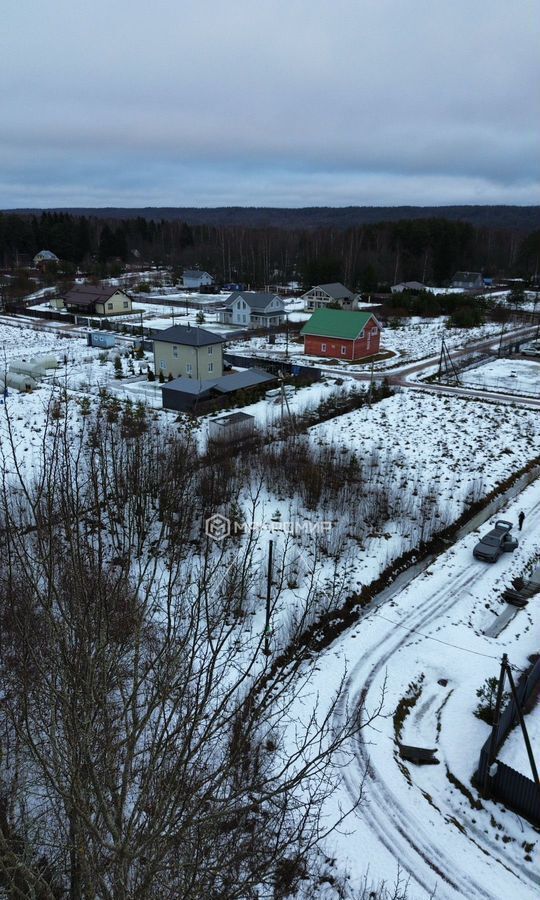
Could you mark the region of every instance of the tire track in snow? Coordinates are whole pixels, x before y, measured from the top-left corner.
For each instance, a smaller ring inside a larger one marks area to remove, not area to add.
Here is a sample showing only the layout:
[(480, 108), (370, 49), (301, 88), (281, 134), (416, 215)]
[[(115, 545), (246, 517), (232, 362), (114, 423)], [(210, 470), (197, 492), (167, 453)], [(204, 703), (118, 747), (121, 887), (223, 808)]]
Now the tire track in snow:
[[(359, 814), (373, 829), (381, 843), (410, 875), (411, 879), (430, 895), (434, 887), (432, 873), (443, 880), (438, 886), (438, 895), (453, 898), (457, 896), (494, 898), (478, 880), (457, 870), (456, 860), (450, 857), (425, 831), (425, 824), (414, 817), (410, 809), (404, 806), (384, 781), (384, 775), (379, 772), (370, 756), (367, 736), (361, 730), (355, 750), (358, 772), (346, 771), (344, 781), (352, 799), (357, 797), (362, 779), (365, 774), (368, 797)], [(375, 678), (387, 664), (391, 657), (415, 637), (396, 626), (355, 666), (348, 677), (345, 695), (351, 703), (364, 705)], [(450, 611), (459, 600), (464, 590), (477, 579), (481, 567), (472, 564), (436, 597), (429, 596), (408, 613), (404, 627), (419, 630), (430, 625), (441, 615)], [(475, 838), (467, 836), (479, 849), (514, 875), (518, 881), (524, 881), (537, 889), (540, 879), (527, 867), (516, 862), (501, 858), (500, 849), (478, 828), (471, 827)], [(540, 530), (540, 503), (528, 514), (528, 528)], [(433, 805), (448, 825), (447, 812), (455, 813), (453, 806), (448, 811)], [(375, 619), (377, 610), (370, 615)], [(420, 859), (423, 864), (419, 870)]]

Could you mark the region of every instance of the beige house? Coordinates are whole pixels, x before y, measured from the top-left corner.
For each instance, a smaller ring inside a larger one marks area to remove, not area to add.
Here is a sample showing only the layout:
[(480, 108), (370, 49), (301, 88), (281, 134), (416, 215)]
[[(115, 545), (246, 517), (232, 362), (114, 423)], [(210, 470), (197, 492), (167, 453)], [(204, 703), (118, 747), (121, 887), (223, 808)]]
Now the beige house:
[(107, 287), (85, 284), (75, 286), (61, 298), (57, 298), (52, 304), (57, 308), (64, 308), (72, 312), (84, 315), (98, 315), (106, 317), (133, 313), (131, 297), (122, 290), (114, 287)]
[(156, 376), (161, 372), (167, 379), (171, 373), (174, 378), (181, 377), (200, 381), (215, 380), (223, 375), (223, 361), (222, 346), (225, 341), (222, 337), (204, 329), (189, 326), (174, 326), (154, 334), (154, 363)]
[(304, 301), (304, 308), (307, 310), (326, 309), (329, 305), (331, 308), (338, 306), (343, 309), (350, 310), (357, 309), (359, 296), (353, 293), (341, 283), (329, 283), (315, 286), (301, 296)]

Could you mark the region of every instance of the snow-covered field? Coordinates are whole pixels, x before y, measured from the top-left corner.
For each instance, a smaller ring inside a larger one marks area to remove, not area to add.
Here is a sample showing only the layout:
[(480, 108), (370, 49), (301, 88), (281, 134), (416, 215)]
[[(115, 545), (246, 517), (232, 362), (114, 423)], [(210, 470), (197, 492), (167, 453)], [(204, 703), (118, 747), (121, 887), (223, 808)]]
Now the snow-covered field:
[[(497, 672), (501, 652), (508, 651), (512, 665), (523, 669), (529, 654), (538, 651), (539, 600), (516, 614), (497, 639), (485, 633), (506, 607), (499, 595), (515, 576), (525, 574), (540, 552), (540, 486), (538, 482), (509, 504), (503, 515), (515, 522), (520, 508), (526, 512), (526, 524), (517, 551), (491, 566), (473, 560), (472, 549), (480, 534), (470, 534), (431, 564), (427, 571), (381, 606), (368, 608), (360, 621), (313, 664), (312, 700), (320, 711), (345, 672), (350, 702), (374, 710), (382, 696), (382, 712), (349, 751), (341, 793), (328, 805), (328, 816), (357, 798), (363, 782), (364, 799), (358, 810), (329, 842), (328, 851), (358, 884), (368, 868), (373, 881), (394, 880), (399, 863), (411, 878), (409, 898), (423, 900), (433, 893), (444, 900), (468, 897), (502, 899), (512, 892), (522, 900), (532, 900), (540, 887), (537, 832), (492, 801), (479, 800), (470, 782), (488, 729), (474, 714), (477, 687)], [(288, 568), (273, 615), (273, 650), (284, 646), (291, 617), (309, 599), (316, 611), (373, 581), (388, 564), (433, 529), (453, 521), (472, 499), (479, 499), (540, 453), (540, 432), (537, 411), (404, 390), (390, 398), (312, 427), (300, 448), (325, 451), (352, 464), (369, 512), (369, 498), (377, 496), (379, 520), (370, 521), (363, 507), (349, 509), (350, 499), (343, 493), (338, 512), (326, 498), (310, 506), (301, 492), (301, 476), (278, 471), (264, 482), (252, 459), (253, 479), (244, 471), (243, 512), (261, 525), (256, 544), (260, 562), (258, 597), (264, 596), (265, 553), (270, 533)], [(54, 378), (70, 395), (69, 427), (75, 436), (82, 418), (81, 400), (95, 402), (100, 384), (120, 399), (158, 401), (159, 384), (114, 378), (114, 356), (86, 346), (85, 340), (1, 324), (0, 343), (5, 359), (55, 351), (61, 365)], [(10, 442), (23, 469), (32, 472), (37, 465), (51, 397), (60, 389), (47, 382), (31, 394), (11, 392), (0, 410), (0, 445), (10, 470)], [(387, 333), (405, 336), (400, 352), (427, 356), (437, 350), (436, 323), (432, 320)], [(338, 387), (331, 379), (296, 392), (288, 403), (296, 414), (357, 386), (351, 378)], [(437, 748), (438, 766), (419, 768), (398, 758), (397, 741)], [(243, 409), (254, 415), (260, 427), (272, 426), (282, 415), (281, 404), (261, 401)], [(292, 521), (329, 524), (318, 547), (309, 532), (291, 537), (279, 525)], [(171, 426), (172, 414), (156, 410), (152, 415), (153, 428)], [(510, 381), (514, 366), (540, 368), (538, 362), (500, 361)], [(264, 626), (263, 602), (252, 610), (254, 629)], [(520, 763), (512, 735), (504, 751)], [(530, 715), (532, 735), (537, 742), (539, 714)], [(125, 377), (140, 363), (121, 359)], [(209, 416), (199, 423), (198, 435), (204, 442)], [(445, 338), (464, 339), (444, 329)]]
[(499, 391), (519, 395), (540, 396), (540, 361), (520, 359), (495, 359), (479, 366), (460, 373), (460, 380), (464, 385), (489, 391)]
[(28, 359), (34, 355), (44, 353), (56, 353), (61, 360), (65, 353), (74, 357), (80, 356), (82, 351), (86, 349), (86, 343), (83, 339), (71, 336), (61, 331), (45, 331), (22, 325), (14, 319), (14, 325), (8, 324), (4, 321), (0, 321), (0, 366), (3, 366), (4, 360), (8, 362), (15, 358)]
[[(500, 332), (500, 326), (491, 323), (471, 329), (448, 329), (446, 325), (447, 317), (423, 319), (419, 317), (411, 317), (397, 327), (384, 327), (381, 337), (381, 352), (390, 351), (390, 358), (375, 363), (376, 370), (392, 369), (407, 362), (412, 362), (437, 355), (440, 351), (443, 337), (448, 349), (457, 349), (466, 346), (472, 342), (493, 336), (494, 340)], [(295, 341), (295, 335), (291, 334), (287, 346), (286, 335), (278, 335), (272, 345), (266, 337), (256, 337), (240, 342), (235, 342), (235, 350), (256, 355), (283, 358), (288, 350), (288, 357), (298, 363), (328, 366), (328, 361), (317, 357), (304, 356), (303, 343)], [(338, 359), (331, 367), (351, 373), (365, 372), (370, 363), (358, 363), (352, 364)]]
[(338, 453), (341, 448), (351, 449), (365, 461), (377, 456), (382, 470), (392, 470), (395, 488), (410, 489), (415, 484), (428, 487), (442, 505), (449, 504), (453, 518), (468, 494), (475, 491), (480, 497), (530, 458), (540, 453), (540, 439), (536, 412), (473, 402), (461, 398), (403, 391), (370, 408), (366, 407), (311, 429), (311, 440), (333, 445)]
[[(500, 334), (500, 326), (493, 323), (489, 323), (472, 329), (446, 328), (447, 317), (439, 317), (432, 319), (425, 319), (413, 317), (397, 328), (388, 327), (384, 329), (381, 338), (381, 345), (386, 349), (391, 350), (399, 357), (399, 363), (406, 362), (411, 362), (435, 355), (440, 352), (443, 338), (448, 349), (453, 350), (464, 347), (472, 342)], [(394, 358), (377, 363), (377, 368), (386, 368), (390, 366), (395, 366), (398, 361)]]

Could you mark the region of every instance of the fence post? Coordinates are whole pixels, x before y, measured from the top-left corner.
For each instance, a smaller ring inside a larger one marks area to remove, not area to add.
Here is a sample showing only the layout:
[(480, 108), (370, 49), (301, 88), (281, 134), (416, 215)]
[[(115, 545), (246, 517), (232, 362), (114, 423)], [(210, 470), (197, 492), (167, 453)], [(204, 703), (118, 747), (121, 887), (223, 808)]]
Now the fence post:
[(483, 783), (483, 789), (484, 793), (488, 793), (489, 770), (494, 760), (497, 750), (497, 742), (499, 726), (500, 710), (502, 700), (506, 668), (508, 659), (507, 654), (503, 654), (497, 692), (496, 702), (490, 742), (489, 746), (487, 762), (485, 769)]
[(518, 717), (522, 732), (534, 780), (540, 793), (540, 783), (537, 769), (531, 747), (527, 729), (524, 720), (520, 702), (519, 702), (512, 674), (508, 663), (506, 663), (506, 670), (517, 712)]

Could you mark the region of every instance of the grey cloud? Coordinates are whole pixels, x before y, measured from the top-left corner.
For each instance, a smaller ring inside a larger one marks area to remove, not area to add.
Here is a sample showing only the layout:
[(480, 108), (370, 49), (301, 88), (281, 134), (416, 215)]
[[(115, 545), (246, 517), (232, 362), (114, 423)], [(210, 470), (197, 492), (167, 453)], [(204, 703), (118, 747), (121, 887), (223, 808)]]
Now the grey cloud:
[[(540, 119), (531, 98), (538, 83), (540, 22), (532, 0), (455, 0), (451, 3), (403, 0), (228, 0), (166, 0), (69, 3), (65, 0), (51, 0), (48, 20), (42, 18), (37, 0), (9, 1), (5, 18), (12, 34), (0, 58), (0, 78), (5, 87), (1, 113), (0, 162), (3, 171), (1, 205), (26, 205), (30, 196), (52, 197), (61, 192), (73, 203), (125, 203), (129, 205), (185, 202), (173, 195), (180, 183), (210, 206), (224, 202), (281, 205), (365, 203), (539, 202)], [(41, 27), (28, 30), (28, 21), (38, 18)], [(129, 189), (138, 197), (127, 203)]]

